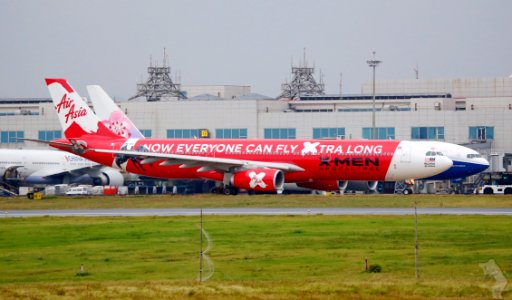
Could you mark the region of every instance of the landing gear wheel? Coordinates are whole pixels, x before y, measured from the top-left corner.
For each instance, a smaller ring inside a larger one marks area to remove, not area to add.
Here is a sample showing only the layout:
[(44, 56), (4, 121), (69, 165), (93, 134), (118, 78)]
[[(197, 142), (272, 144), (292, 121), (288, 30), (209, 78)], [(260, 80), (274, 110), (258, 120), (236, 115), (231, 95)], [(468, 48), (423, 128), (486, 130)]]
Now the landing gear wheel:
[(224, 194), (227, 195), (237, 195), (238, 193), (238, 189), (233, 187), (227, 186), (226, 186), (223, 191)]
[(403, 192), (404, 195), (408, 195), (412, 194), (412, 190), (407, 188), (408, 189), (404, 189)]

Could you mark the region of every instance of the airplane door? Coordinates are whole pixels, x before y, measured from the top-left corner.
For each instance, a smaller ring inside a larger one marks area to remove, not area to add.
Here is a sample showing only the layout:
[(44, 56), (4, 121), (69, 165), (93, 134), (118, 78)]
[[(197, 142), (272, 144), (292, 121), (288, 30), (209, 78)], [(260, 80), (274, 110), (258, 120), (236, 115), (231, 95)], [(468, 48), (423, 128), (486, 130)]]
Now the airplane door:
[(410, 163), (411, 161), (411, 149), (409, 145), (405, 143), (404, 142), (401, 146), (400, 158), (400, 162), (405, 163)]

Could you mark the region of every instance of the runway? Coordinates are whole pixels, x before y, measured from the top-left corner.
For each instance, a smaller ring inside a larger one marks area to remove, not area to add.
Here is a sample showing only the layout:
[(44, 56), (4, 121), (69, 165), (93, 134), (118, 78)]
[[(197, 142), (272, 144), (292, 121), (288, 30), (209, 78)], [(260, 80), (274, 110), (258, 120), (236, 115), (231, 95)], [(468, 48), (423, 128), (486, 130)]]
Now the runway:
[[(197, 216), (201, 213), (199, 208), (179, 208), (157, 209), (86, 209), (64, 210), (20, 210), (0, 211), (0, 218), (19, 217), (41, 217), (45, 216), (58, 217), (132, 217), (155, 216)], [(414, 214), (414, 208), (206, 208), (202, 210), (204, 215), (221, 215), (225, 216), (236, 215), (264, 215), (268, 216), (275, 215), (384, 215), (410, 215)], [(485, 215), (489, 216), (498, 215), (512, 215), (512, 208), (418, 208), (418, 214), (423, 215)]]

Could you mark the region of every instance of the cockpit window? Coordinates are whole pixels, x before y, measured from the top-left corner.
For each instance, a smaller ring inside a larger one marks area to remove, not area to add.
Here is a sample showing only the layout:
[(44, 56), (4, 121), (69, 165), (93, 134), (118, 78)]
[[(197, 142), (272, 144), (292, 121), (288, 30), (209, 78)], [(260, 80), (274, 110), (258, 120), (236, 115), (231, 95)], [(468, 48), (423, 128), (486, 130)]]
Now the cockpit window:
[(467, 158), (470, 159), (477, 158), (481, 158), (481, 155), (479, 154), (467, 154)]

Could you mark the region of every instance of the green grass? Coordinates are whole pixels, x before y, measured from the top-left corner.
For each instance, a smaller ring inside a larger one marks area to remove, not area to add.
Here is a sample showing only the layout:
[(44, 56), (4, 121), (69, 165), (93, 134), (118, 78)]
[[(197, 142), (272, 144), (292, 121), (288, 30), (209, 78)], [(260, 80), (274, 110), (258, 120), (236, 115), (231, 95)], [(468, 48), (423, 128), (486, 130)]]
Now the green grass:
[[(208, 282), (200, 284), (196, 281), (198, 274), (199, 230), (197, 217), (176, 217), (56, 218), (52, 217), (0, 219), (0, 298), (97, 299), (121, 298), (140, 299), (154, 298), (227, 299), (247, 298), (258, 299), (330, 299), (463, 298), (490, 299), (490, 287), (495, 281), (486, 278), (478, 264), (493, 258), (505, 273), (512, 273), (512, 241), (510, 237), (512, 218), (505, 216), (419, 216), (421, 280), (416, 282), (414, 264), (414, 218), (410, 216), (206, 216), (203, 225), (214, 241), (208, 254), (214, 262), (216, 272)], [(364, 259), (382, 266), (382, 273), (364, 273)], [(85, 266), (88, 276), (76, 276), (81, 264)]]
[(236, 207), (411, 207), (416, 200), (419, 207), (503, 207), (508, 208), (512, 207), (512, 197), (500, 195), (411, 195), (407, 196), (401, 195), (332, 195), (328, 196), (314, 195), (267, 195), (249, 196), (245, 195), (235, 196), (229, 196), (205, 194), (205, 195), (178, 196), (174, 195), (158, 195), (146, 196), (142, 195), (132, 196), (111, 196), (65, 197), (49, 196), (41, 200), (29, 200), (23, 197), (0, 198), (0, 210), (49, 209), (111, 208), (173, 208), (182, 207), (187, 208)]

